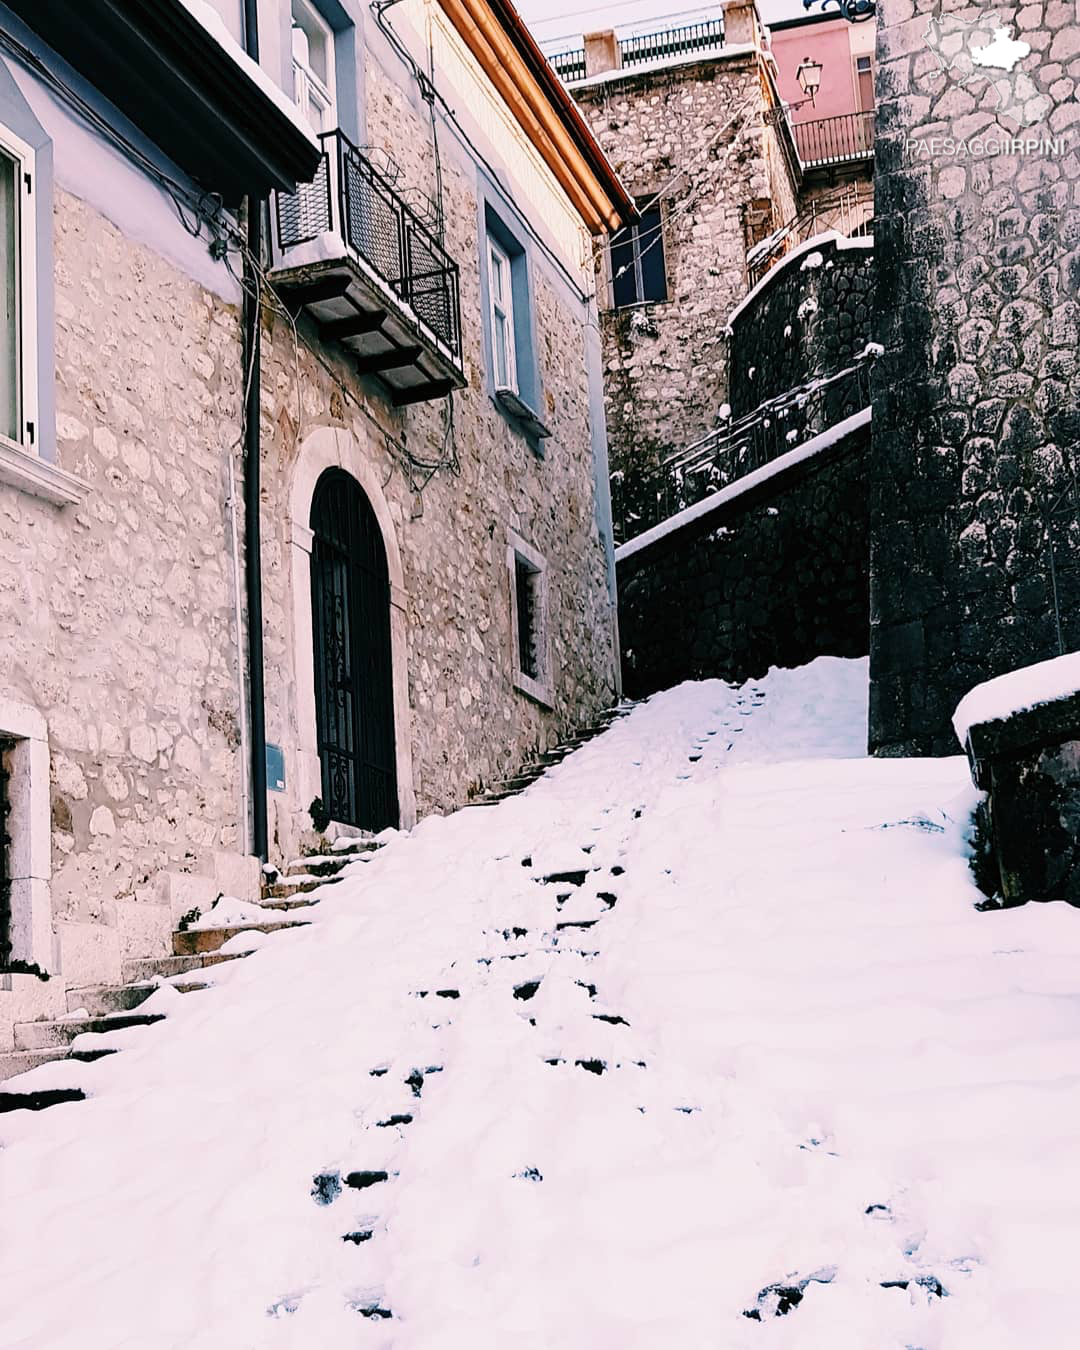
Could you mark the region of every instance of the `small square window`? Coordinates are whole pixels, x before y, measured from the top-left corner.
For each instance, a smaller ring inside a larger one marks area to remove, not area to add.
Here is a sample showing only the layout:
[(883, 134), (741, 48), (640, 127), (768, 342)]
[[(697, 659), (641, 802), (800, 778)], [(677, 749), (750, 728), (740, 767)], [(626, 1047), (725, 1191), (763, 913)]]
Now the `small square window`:
[(616, 309), (640, 303), (665, 301), (668, 297), (661, 205), (654, 204), (641, 212), (640, 222), (616, 233), (611, 239), (610, 256), (613, 304)]
[(546, 706), (551, 706), (550, 676), (547, 650), (546, 607), (547, 603), (546, 562), (535, 550), (515, 535), (511, 535), (507, 556), (510, 590), (513, 643), (513, 673), (515, 686), (530, 697)]

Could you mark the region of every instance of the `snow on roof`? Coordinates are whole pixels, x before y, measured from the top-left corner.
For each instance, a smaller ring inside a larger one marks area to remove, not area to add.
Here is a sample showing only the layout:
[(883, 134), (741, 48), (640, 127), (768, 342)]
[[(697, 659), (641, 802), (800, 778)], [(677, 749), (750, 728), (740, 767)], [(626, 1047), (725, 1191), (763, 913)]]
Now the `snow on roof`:
[(953, 726), (960, 743), (966, 745), (970, 728), (983, 723), (1005, 719), (1017, 713), (1080, 693), (1080, 651), (1063, 655), (1009, 672), (977, 685), (965, 695), (958, 705), (953, 717)]
[(183, 7), (196, 19), (209, 35), (237, 65), (245, 76), (258, 86), (260, 90), (295, 127), (302, 132), (317, 150), (319, 143), (311, 127), (303, 117), (296, 105), (256, 62), (250, 57), (231, 35), (221, 17), (205, 0), (179, 0)]

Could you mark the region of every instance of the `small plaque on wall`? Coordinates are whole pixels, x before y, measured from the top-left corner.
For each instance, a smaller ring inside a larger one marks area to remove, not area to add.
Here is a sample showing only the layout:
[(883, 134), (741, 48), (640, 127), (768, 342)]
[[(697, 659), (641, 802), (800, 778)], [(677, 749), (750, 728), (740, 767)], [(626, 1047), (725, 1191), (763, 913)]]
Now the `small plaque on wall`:
[(267, 787), (269, 791), (285, 792), (286, 783), (284, 753), (281, 747), (267, 743), (266, 748), (266, 765)]

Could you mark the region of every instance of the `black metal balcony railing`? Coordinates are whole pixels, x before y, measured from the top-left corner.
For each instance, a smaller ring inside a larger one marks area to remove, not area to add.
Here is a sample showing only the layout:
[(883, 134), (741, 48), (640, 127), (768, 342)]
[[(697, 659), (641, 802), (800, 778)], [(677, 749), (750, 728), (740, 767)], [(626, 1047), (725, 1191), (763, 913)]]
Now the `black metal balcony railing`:
[(585, 49), (581, 48), (569, 50), (553, 55), (549, 59), (556, 73), (563, 81), (568, 82), (584, 78), (586, 74)]
[(666, 30), (651, 34), (627, 38), (620, 42), (623, 67), (630, 66), (658, 59), (713, 49), (723, 45), (724, 33), (722, 20), (717, 19)]
[(460, 291), (459, 269), (438, 240), (383, 174), (341, 131), (320, 134), (323, 153), (315, 178), (292, 193), (276, 195), (278, 238), (282, 253), (281, 266), (289, 266), (289, 249), (333, 232), (409, 307), (432, 334), (459, 360), (461, 352)]
[(847, 114), (795, 124), (792, 128), (800, 160), (804, 168), (832, 165), (867, 158), (873, 155), (875, 113), (870, 111)]
[(629, 480), (613, 475), (612, 493), (617, 542), (626, 542), (688, 507), (725, 488), (802, 445), (870, 405), (869, 372), (871, 356), (865, 354), (840, 371), (791, 390), (765, 402), (745, 416), (722, 427), (698, 441), (664, 458), (652, 471)]
[[(724, 44), (723, 20), (716, 19), (620, 40), (619, 46), (622, 68), (632, 67), (651, 61), (719, 48)], [(587, 75), (584, 47), (555, 54), (548, 59), (561, 79), (568, 82), (582, 79)]]

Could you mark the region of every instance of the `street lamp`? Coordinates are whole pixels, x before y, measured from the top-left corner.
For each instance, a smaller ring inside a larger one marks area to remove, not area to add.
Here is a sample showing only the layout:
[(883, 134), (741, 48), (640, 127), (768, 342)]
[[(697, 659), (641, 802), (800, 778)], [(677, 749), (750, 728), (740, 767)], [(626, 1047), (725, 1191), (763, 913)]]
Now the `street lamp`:
[(796, 70), (796, 79), (803, 93), (807, 95), (807, 100), (812, 104), (816, 104), (816, 94), (820, 85), (823, 65), (809, 58), (804, 58)]

